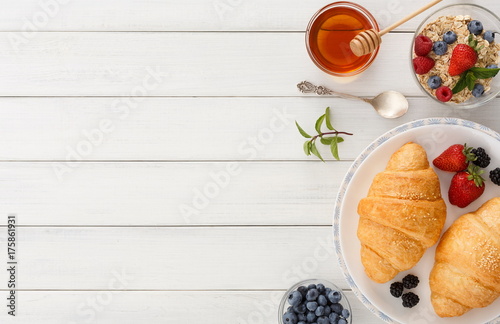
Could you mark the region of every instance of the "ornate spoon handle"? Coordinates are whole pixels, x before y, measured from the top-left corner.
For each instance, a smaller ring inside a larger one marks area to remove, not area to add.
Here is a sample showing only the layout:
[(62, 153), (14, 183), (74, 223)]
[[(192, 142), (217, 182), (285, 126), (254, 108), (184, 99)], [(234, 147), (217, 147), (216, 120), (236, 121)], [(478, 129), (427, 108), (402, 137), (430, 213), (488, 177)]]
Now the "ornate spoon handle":
[(323, 86), (317, 86), (307, 81), (303, 81), (298, 84), (297, 83), (297, 88), (303, 93), (315, 93), (318, 95), (335, 95), (348, 99), (354, 99), (363, 101), (367, 101), (367, 100), (359, 97), (348, 94), (337, 92), (329, 89)]

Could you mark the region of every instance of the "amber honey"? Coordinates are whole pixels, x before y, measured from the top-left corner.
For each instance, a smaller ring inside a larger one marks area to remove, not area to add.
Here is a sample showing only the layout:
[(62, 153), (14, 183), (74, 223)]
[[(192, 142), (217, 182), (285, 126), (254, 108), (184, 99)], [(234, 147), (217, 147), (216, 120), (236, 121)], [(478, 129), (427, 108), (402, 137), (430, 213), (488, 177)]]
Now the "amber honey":
[(311, 57), (318, 67), (331, 74), (343, 76), (353, 75), (359, 73), (367, 68), (371, 63), (379, 50), (365, 56), (357, 57), (351, 50), (349, 44), (352, 39), (359, 33), (369, 29), (374, 29), (378, 30), (378, 26), (374, 18), (362, 7), (356, 4), (347, 2), (338, 2), (327, 6), (319, 11), (312, 19), (307, 30), (306, 39), (308, 50)]

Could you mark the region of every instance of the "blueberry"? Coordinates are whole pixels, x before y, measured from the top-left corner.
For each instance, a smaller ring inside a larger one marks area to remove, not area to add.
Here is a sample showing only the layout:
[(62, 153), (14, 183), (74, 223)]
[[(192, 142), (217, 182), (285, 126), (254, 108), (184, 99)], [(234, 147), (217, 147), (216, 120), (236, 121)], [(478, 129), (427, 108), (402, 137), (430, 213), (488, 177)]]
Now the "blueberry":
[(334, 312), (330, 314), (329, 317), (330, 323), (337, 323), (338, 319), (339, 319), (339, 315), (336, 313)]
[(309, 312), (306, 316), (307, 322), (310, 323), (314, 322), (316, 319), (316, 314), (315, 316), (314, 312)]
[(325, 306), (325, 316), (329, 316), (331, 313), (332, 312), (330, 306)]
[(347, 319), (348, 317), (349, 319), (350, 313), (348, 309), (347, 309), (343, 309), (342, 312), (342, 317)]
[(297, 324), (298, 320), (297, 315), (291, 312), (286, 312), (283, 316), (283, 322), (286, 324)]
[(309, 311), (314, 312), (318, 307), (318, 306), (317, 302), (313, 301), (309, 301), (311, 302), (307, 302), (306, 306)]
[(477, 20), (471, 20), (473, 21), (469, 22), (468, 27), (469, 32), (475, 35), (479, 35), (481, 34), (483, 30), (483, 26), (481, 22)]
[(446, 42), (442, 41), (438, 41), (433, 43), (433, 50), (436, 55), (443, 55), (447, 52), (448, 46)]
[(302, 321), (302, 322), (306, 322), (307, 319), (305, 314), (297, 314), (297, 315), (299, 322)]
[(315, 311), (315, 315), (319, 317), (325, 315), (325, 307), (323, 306), (318, 306), (316, 310)]
[(302, 297), (305, 299), (307, 292), (307, 288), (305, 286), (301, 286), (297, 288), (297, 291), (301, 293)]
[(491, 65), (486, 66), (486, 68), (491, 69), (495, 69), (499, 67), (495, 64), (491, 64)]
[(483, 95), (484, 93), (484, 86), (482, 84), (476, 83), (472, 91), (473, 96), (475, 97), (479, 97)]
[(341, 293), (338, 291), (336, 291), (332, 290), (327, 296), (331, 303), (338, 303), (341, 299)]
[(313, 289), (309, 289), (306, 295), (306, 299), (309, 301), (313, 301), (317, 299), (319, 295), (319, 293), (317, 289), (315, 288), (311, 288)]
[(347, 321), (344, 319), (340, 319), (338, 322), (338, 324), (347, 324)]
[(316, 289), (317, 289), (320, 294), (323, 294), (325, 292), (326, 288), (323, 284), (319, 283), (321, 284), (318, 284)]
[(493, 43), (494, 41), (495, 36), (495, 32), (491, 31), (486, 31), (483, 36), (484, 39), (490, 43)]
[(306, 324), (306, 322), (304, 321), (300, 321), (296, 324)]
[(327, 287), (325, 290), (325, 296), (329, 296), (328, 295), (332, 290), (332, 289)]
[(293, 311), (297, 314), (304, 314), (307, 310), (306, 304), (304, 303), (298, 305), (293, 307)]
[(288, 303), (293, 306), (296, 306), (300, 304), (302, 300), (302, 294), (298, 291), (293, 291), (288, 297)]
[(315, 284), (311, 284), (306, 288), (309, 290), (313, 289), (317, 289), (317, 286)]
[(328, 300), (327, 299), (324, 295), (320, 295), (317, 299), (318, 304), (322, 306), (326, 306), (328, 304)]
[(330, 324), (330, 323), (329, 319), (325, 316), (320, 317), (317, 321), (317, 324)]
[(442, 80), (439, 76), (435, 75), (434, 75), (430, 77), (429, 78), (427, 81), (428, 86), (432, 89), (436, 89), (440, 87), (442, 82)]
[(332, 310), (332, 312), (334, 312), (338, 314), (339, 315), (343, 314), (342, 313), (343, 307), (342, 305), (338, 303), (335, 303), (330, 306)]
[(451, 31), (447, 31), (443, 36), (443, 40), (448, 44), (452, 44), (453, 43), (457, 40), (457, 36), (455, 32)]

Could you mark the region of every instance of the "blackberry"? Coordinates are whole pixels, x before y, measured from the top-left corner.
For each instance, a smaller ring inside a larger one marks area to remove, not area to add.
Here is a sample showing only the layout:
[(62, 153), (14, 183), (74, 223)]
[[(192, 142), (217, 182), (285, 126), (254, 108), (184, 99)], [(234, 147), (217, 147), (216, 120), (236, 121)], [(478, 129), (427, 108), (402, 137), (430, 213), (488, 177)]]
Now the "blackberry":
[(419, 297), (415, 294), (413, 292), (409, 292), (402, 295), (403, 305), (404, 307), (411, 308), (415, 306), (419, 303)]
[(491, 181), (495, 184), (500, 186), (500, 168), (497, 167), (496, 169), (490, 171), (490, 172), (489, 176)]
[(411, 289), (417, 287), (419, 283), (419, 281), (418, 277), (410, 274), (409, 274), (403, 278), (403, 284), (404, 288), (409, 289)]
[(482, 168), (485, 168), (489, 166), (491, 160), (489, 156), (483, 148), (479, 147), (473, 150), (470, 152), (476, 156), (476, 160), (473, 161), (474, 164)]
[(390, 287), (390, 291), (391, 295), (397, 298), (401, 297), (404, 287), (403, 288), (403, 283), (399, 282), (393, 282)]

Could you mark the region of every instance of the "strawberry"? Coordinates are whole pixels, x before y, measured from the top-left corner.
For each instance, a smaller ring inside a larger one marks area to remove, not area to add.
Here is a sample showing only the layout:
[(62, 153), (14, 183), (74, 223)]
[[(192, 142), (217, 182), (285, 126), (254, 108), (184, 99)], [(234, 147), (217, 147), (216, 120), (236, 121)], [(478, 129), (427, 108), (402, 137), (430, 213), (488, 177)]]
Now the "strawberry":
[(470, 165), (467, 171), (463, 171), (456, 173), (452, 179), (449, 190), (448, 195), (450, 203), (461, 208), (467, 207), (471, 203), (481, 196), (485, 190), (485, 186), (484, 179), (480, 176), (484, 171), (479, 169), (477, 166)]
[(468, 147), (466, 145), (456, 144), (448, 148), (436, 158), (433, 161), (434, 166), (444, 171), (455, 172), (466, 170), (468, 166), (469, 162), (475, 160), (475, 155), (471, 153), (472, 147)]
[(458, 44), (453, 50), (448, 71), (451, 76), (455, 76), (460, 74), (466, 71), (474, 66), (477, 61), (477, 53), (473, 48), (468, 45), (464, 44)]
[(433, 46), (433, 44), (432, 40), (428, 37), (423, 35), (420, 35), (415, 38), (414, 47), (415, 54), (418, 56), (426, 56), (431, 50)]
[(435, 64), (434, 60), (428, 57), (424, 56), (418, 56), (413, 59), (413, 66), (416, 74), (424, 74), (428, 72), (433, 68)]
[(450, 64), (448, 70), (449, 76), (455, 76), (460, 74), (472, 68), (476, 64), (478, 56), (477, 53), (483, 46), (478, 48), (478, 42), (471, 33), (468, 39), (468, 44), (458, 44), (454, 49), (450, 60)]

